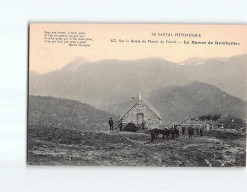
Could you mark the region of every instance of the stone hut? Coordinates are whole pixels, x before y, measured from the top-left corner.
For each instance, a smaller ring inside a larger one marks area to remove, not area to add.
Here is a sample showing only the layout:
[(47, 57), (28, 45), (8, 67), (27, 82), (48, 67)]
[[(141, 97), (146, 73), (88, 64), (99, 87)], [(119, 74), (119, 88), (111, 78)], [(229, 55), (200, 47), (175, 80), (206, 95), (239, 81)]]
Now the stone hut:
[(139, 98), (138, 101), (131, 105), (130, 104), (130, 108), (121, 115), (120, 119), (116, 125), (116, 126), (120, 128), (120, 130), (124, 130), (124, 127), (130, 123), (132, 123), (136, 125), (140, 130), (150, 130), (158, 127), (161, 122), (161, 116), (160, 114), (148, 101), (141, 98), (141, 94), (139, 94)]

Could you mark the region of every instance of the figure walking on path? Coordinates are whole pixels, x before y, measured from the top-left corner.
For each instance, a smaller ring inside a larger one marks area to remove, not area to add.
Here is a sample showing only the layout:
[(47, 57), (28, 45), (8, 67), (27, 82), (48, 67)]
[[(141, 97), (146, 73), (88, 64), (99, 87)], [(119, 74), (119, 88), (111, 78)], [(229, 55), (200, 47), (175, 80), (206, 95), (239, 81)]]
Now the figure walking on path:
[(111, 117), (109, 121), (110, 130), (113, 130), (113, 121)]

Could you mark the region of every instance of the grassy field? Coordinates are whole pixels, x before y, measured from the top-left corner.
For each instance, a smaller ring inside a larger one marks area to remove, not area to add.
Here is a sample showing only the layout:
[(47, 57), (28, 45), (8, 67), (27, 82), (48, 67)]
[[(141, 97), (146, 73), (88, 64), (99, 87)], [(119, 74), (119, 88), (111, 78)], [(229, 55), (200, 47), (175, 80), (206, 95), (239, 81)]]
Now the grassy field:
[(186, 135), (176, 139), (163, 140), (159, 138), (153, 143), (150, 142), (150, 135), (140, 133), (122, 132), (121, 135), (115, 132), (83, 132), (71, 130), (67, 130), (42, 127), (31, 127), (28, 131), (28, 165), (73, 165), (96, 166), (157, 166), (180, 167), (241, 167), (246, 165), (246, 141), (245, 136), (230, 133), (216, 132), (205, 132), (205, 137), (196, 137), (190, 138)]

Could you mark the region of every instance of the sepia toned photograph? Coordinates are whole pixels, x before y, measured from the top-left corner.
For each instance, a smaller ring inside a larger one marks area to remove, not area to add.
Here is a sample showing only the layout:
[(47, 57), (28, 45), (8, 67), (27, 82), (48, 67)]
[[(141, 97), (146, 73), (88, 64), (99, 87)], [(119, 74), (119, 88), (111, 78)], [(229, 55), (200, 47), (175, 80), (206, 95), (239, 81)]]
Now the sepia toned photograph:
[(246, 115), (247, 87), (246, 83), (247, 67), (247, 25), (151, 24), (84, 24), (54, 23), (29, 23), (28, 106), (27, 137), (27, 164), (45, 166), (103, 166), (162, 167), (246, 167)]

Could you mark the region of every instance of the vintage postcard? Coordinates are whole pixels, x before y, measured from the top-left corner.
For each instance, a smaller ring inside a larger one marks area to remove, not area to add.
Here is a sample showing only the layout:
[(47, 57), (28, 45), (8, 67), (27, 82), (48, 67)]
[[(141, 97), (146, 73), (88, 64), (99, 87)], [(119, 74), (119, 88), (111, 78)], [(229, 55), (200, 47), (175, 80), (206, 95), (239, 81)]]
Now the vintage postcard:
[(55, 23), (30, 23), (29, 28), (29, 81), (27, 147), (27, 165), (116, 166), (210, 167), (246, 167), (246, 112), (247, 90), (246, 80), (247, 72), (247, 25), (241, 25), (142, 24), (77, 24)]

